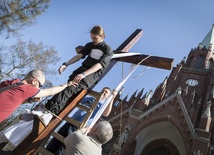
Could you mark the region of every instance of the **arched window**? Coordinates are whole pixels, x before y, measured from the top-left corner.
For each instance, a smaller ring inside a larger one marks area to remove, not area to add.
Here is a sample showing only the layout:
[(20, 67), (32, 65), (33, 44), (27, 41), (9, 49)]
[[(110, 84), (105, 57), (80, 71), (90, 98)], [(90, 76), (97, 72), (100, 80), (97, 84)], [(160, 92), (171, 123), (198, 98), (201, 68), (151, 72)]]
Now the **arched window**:
[(205, 58), (205, 56), (204, 55), (200, 55), (197, 59), (195, 66), (195, 68), (199, 68), (197, 69), (203, 68), (204, 64), (203, 66)]

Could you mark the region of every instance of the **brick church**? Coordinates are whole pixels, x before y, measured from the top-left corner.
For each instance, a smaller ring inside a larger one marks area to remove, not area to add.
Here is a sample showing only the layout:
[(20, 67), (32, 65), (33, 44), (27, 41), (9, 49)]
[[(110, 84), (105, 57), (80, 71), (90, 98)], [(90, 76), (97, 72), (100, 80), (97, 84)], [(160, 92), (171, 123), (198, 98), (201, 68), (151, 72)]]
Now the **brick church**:
[(214, 24), (211, 29), (199, 45), (191, 49), (187, 57), (184, 57), (184, 59), (172, 69), (171, 73), (157, 87), (154, 91), (144, 92), (144, 89), (133, 93), (127, 101), (128, 96), (122, 99), (118, 98), (109, 117), (106, 119), (112, 124), (114, 131), (114, 136), (112, 140), (103, 146), (104, 147), (103, 154), (114, 155), (210, 155), (214, 154), (214, 136), (213, 132), (214, 124), (212, 117), (214, 117), (214, 91), (214, 46), (212, 46), (214, 42)]

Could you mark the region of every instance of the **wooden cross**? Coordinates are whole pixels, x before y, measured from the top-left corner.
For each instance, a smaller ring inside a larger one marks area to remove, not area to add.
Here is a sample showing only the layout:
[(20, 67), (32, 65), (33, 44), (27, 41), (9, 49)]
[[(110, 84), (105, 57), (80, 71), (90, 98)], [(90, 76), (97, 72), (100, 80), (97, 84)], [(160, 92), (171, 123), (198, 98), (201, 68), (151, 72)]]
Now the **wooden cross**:
[[(147, 66), (164, 69), (170, 70), (172, 69), (174, 60), (172, 58), (168, 58), (155, 56), (150, 56), (150, 57), (138, 65), (141, 65)], [(131, 47), (139, 40), (143, 33), (142, 29), (137, 29), (115, 50), (114, 51), (115, 54), (118, 54), (128, 52)], [(148, 57), (150, 55), (146, 55), (142, 54), (141, 55), (137, 55), (125, 57), (117, 58), (111, 60), (111, 62), (106, 71), (99, 79), (98, 81), (100, 81), (111, 69), (116, 63), (118, 61), (130, 63), (134, 64), (138, 64), (141, 60)], [(85, 46), (79, 46), (75, 48), (77, 53)], [(90, 88), (90, 89), (94, 88), (96, 84), (95, 85)]]
[[(12, 154), (21, 155), (26, 154), (24, 155), (29, 155), (34, 153), (39, 150), (37, 148), (42, 149), (41, 147), (55, 129), (61, 122), (62, 121), (57, 118), (55, 118), (51, 121), (49, 125), (46, 127), (40, 122), (38, 118), (36, 118), (35, 117), (33, 130), (28, 137), (21, 142), (12, 153)], [(173, 63), (173, 59), (169, 58), (159, 57), (155, 56), (151, 56), (140, 64), (140, 65), (144, 65), (154, 67), (171, 70)], [(131, 47), (139, 40), (142, 35), (143, 31), (140, 29), (138, 29), (130, 35), (114, 52), (115, 53), (121, 53), (128, 52)], [(142, 55), (137, 55), (135, 56), (112, 59), (111, 62), (106, 71), (99, 79), (97, 83), (93, 85), (90, 89), (92, 89), (111, 69), (116, 63), (118, 61), (126, 62), (131, 63), (139, 63), (142, 59), (147, 57), (149, 55), (145, 55), (141, 54)], [(64, 119), (73, 109), (80, 100), (85, 96), (86, 96), (89, 90), (84, 90), (78, 94), (70, 99), (70, 101), (64, 109), (58, 116), (59, 116), (59, 118)], [(79, 45), (76, 49), (77, 52), (83, 47)]]

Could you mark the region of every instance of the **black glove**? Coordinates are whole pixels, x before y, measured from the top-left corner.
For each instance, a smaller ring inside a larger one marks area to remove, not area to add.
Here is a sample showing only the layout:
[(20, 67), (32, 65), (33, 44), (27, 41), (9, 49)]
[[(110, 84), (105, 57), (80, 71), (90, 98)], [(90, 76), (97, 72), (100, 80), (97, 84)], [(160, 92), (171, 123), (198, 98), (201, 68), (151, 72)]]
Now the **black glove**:
[(26, 121), (26, 122), (30, 121), (34, 119), (34, 115), (32, 114), (21, 114), (20, 117), (20, 119)]

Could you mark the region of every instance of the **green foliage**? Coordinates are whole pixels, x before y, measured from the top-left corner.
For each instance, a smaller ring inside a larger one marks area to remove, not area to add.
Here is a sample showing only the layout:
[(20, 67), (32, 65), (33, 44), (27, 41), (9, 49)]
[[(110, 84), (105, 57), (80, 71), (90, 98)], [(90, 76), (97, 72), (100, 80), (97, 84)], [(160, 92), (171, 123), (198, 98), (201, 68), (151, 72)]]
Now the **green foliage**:
[(29, 25), (35, 22), (36, 17), (42, 13), (45, 12), (49, 5), (50, 0), (0, 0), (0, 33), (5, 35), (9, 38), (9, 34), (18, 34), (19, 30), (25, 26)]

